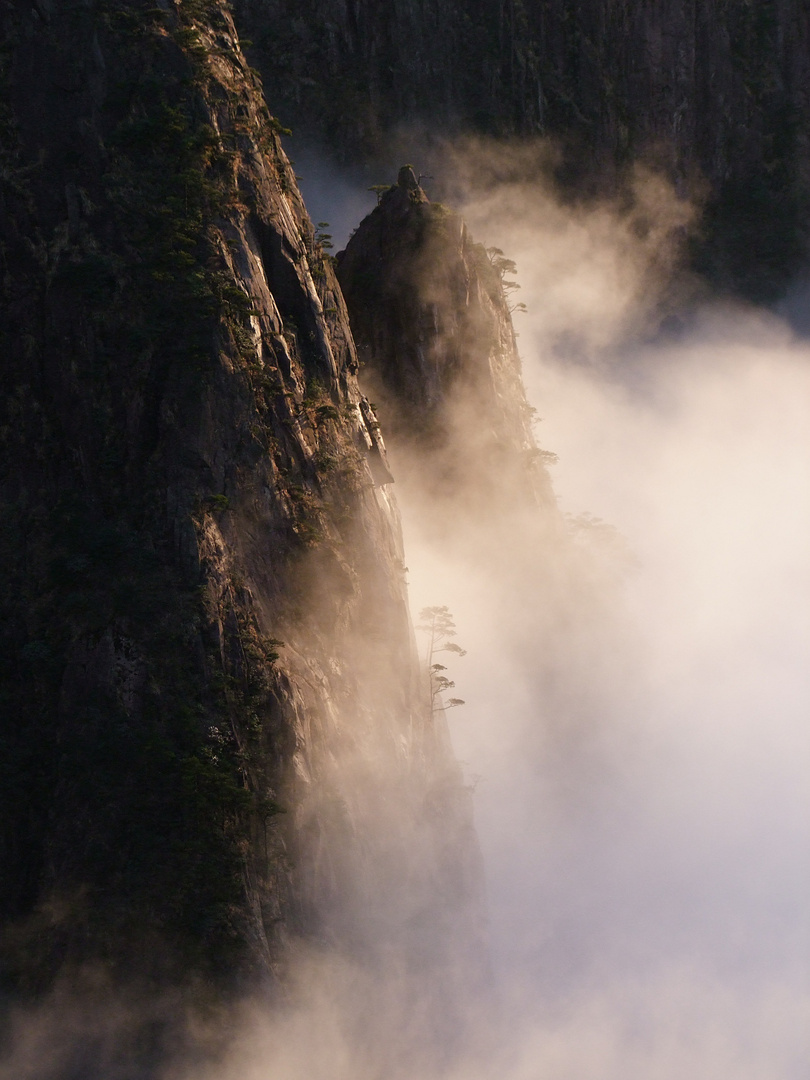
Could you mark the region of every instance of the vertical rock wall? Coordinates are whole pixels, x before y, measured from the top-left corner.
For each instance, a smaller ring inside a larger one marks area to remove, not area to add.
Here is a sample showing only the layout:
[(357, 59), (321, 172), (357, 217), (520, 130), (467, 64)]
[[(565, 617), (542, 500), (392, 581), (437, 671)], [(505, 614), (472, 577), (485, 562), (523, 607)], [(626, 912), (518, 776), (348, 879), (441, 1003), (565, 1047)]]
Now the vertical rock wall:
[(474, 953), (480, 948), (480, 889), (469, 803), (453, 761), (434, 733), (408, 615), (399, 524), (380, 432), (356, 384), (357, 361), (340, 289), (307, 215), (256, 77), (245, 62), (227, 7), (212, 0), (152, 5), (113, 0), (84, 4), (39, 2), (4, 7), (0, 342), (3, 360), (0, 474), (2, 662), (0, 666), (0, 916), (4, 991), (39, 994), (59, 973), (97, 962), (115, 979), (226, 982), (236, 975), (277, 973), (296, 937), (371, 957), (382, 948), (410, 957), (417, 938), (436, 936), (420, 977), (440, 995), (454, 934)]

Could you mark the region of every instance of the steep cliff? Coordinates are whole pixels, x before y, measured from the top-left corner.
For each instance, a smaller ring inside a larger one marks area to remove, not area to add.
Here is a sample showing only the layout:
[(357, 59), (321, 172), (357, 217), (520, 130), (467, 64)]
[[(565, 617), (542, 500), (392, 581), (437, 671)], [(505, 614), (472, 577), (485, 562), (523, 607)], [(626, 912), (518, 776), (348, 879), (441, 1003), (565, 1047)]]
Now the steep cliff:
[(398, 451), (398, 469), (417, 473), (420, 496), (451, 499), (475, 515), (484, 508), (510, 510), (529, 504), (555, 507), (551, 485), (532, 431), (532, 412), (526, 399), (509, 304), (512, 264), (500, 250), (474, 243), (461, 217), (427, 198), (410, 166), (401, 168), (397, 183), (381, 194), (378, 207), (361, 223), (337, 259), (339, 280), (348, 306), (366, 387), (379, 403), (379, 413), (392, 446)]
[(222, 982), (279, 971), (296, 936), (368, 956), (382, 950), (419, 969), (426, 1001), (448, 989), (445, 959), (460, 940), (481, 971), (479, 877), (467, 793), (434, 723), (407, 611), (399, 527), (381, 435), (356, 382), (357, 361), (340, 290), (304, 208), (256, 77), (243, 58), (227, 6), (214, 0), (152, 5), (116, 0), (79, 4), (7, 4), (2, 13), (2, 352), (0, 770), (0, 909), (4, 991), (40, 993), (56, 975), (96, 962), (114, 979)]
[(724, 0), (686, 0), (680, 3), (561, 0), (426, 4), (408, 0), (387, 4), (325, 0), (238, 0), (236, 21), (255, 42), (251, 53), (263, 71), (271, 96), (287, 122), (330, 143), (342, 159), (375, 158), (381, 134), (427, 123), (432, 134), (472, 130), (498, 135), (552, 135), (567, 148), (564, 182), (579, 188), (606, 184), (639, 155), (650, 157), (695, 193), (708, 183), (705, 235), (695, 251), (695, 263), (717, 282), (758, 298), (772, 299), (806, 256), (810, 174), (810, 14), (802, 0), (728, 2)]
[[(612, 654), (609, 640), (622, 632), (623, 580), (634, 560), (616, 529), (589, 514), (565, 515), (558, 506), (548, 472), (557, 455), (538, 446), (533, 429), (534, 410), (527, 404), (510, 308), (515, 308), (514, 265), (504, 252), (475, 243), (461, 217), (428, 199), (407, 165), (337, 256), (339, 282), (344, 292), (360, 360), (362, 385), (376, 401), (408, 526), (408, 542), (422, 572), (464, 616), (464, 625), (474, 628), (476, 658), (504, 688), (487, 710), (485, 721), (494, 731), (509, 730), (511, 713), (521, 715), (520, 693), (532, 695), (527, 741), (545, 762), (592, 736), (591, 719), (601, 711), (595, 686), (581, 674)], [(444, 659), (463, 694), (470, 662)], [(470, 702), (472, 731), (482, 722), (480, 703)], [(453, 714), (460, 731), (467, 720), (462, 709)], [(513, 699), (507, 684), (512, 675), (519, 690)]]

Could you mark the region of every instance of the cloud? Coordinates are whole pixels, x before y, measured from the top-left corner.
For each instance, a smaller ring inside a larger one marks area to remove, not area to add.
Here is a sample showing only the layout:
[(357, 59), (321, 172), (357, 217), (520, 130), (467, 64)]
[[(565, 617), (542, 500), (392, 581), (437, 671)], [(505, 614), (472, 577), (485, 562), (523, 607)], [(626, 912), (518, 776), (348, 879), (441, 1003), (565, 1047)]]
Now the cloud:
[(502, 990), (515, 1007), (516, 1077), (800, 1077), (810, 1061), (807, 952), (810, 923), (803, 900), (810, 884), (810, 752), (808, 654), (810, 483), (810, 349), (774, 314), (693, 297), (672, 319), (678, 247), (693, 215), (657, 177), (639, 172), (624, 198), (570, 206), (542, 176), (526, 178), (525, 156), (493, 181), (477, 148), (463, 170), (464, 214), (476, 239), (497, 245), (516, 261), (528, 314), (516, 318), (530, 399), (542, 416), (541, 443), (560, 457), (552, 472), (560, 506), (575, 517), (584, 511), (613, 525), (635, 557), (612, 576), (571, 555), (571, 543), (482, 519), (479, 536), (438, 546), (422, 521), (418, 492), (400, 490), (415, 605), (442, 602), (453, 610), (468, 657), (453, 667), (457, 690), (469, 704), (450, 715), (455, 744), (470, 773), (478, 775), (477, 822), (487, 866), (493, 943)]

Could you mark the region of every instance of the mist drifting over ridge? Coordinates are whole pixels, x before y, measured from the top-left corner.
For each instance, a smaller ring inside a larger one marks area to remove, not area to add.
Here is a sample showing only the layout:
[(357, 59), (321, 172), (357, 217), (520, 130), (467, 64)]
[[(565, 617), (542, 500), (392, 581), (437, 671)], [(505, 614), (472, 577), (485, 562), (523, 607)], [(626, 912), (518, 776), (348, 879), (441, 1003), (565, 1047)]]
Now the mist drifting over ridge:
[[(506, 521), (484, 515), (471, 523), (468, 508), (423, 497), (416, 468), (389, 446), (403, 516), (413, 613), (436, 602), (451, 607), (467, 655), (448, 664), (466, 706), (448, 714), (455, 747), (475, 792), (476, 821), (484, 856), (498, 1007), (468, 1005), (481, 1041), (441, 1061), (402, 998), (404, 983), (382, 974), (389, 1007), (381, 1008), (377, 976), (365, 985), (326, 957), (303, 980), (302, 998), (288, 1021), (250, 1020), (234, 1067), (213, 1071), (214, 1078), (432, 1076), (471, 1080), (502, 1074), (513, 1080), (803, 1080), (810, 1057), (810, 926), (805, 902), (810, 882), (810, 823), (807, 658), (810, 579), (805, 547), (810, 524), (810, 347), (773, 313), (702, 300), (680, 310), (675, 328), (655, 329), (668, 309), (679, 245), (695, 214), (656, 176), (638, 175), (636, 193), (623, 202), (566, 208), (537, 177), (468, 188), (460, 208), (475, 237), (514, 258), (527, 313), (516, 317), (527, 393), (541, 415), (537, 440), (560, 458), (552, 470), (561, 516), (553, 527), (522, 506)], [(426, 1055), (417, 1066), (408, 1056), (414, 1045)]]
[[(807, 1057), (806, 348), (777, 317), (711, 296), (709, 281), (755, 301), (778, 296), (806, 256), (808, 153), (803, 129), (810, 15), (801, 3), (662, 5), (376, 4), (268, 0), (9, 4), (0, 13), (0, 247), (2, 251), (0, 414), (0, 1080), (503, 1080), (807, 1077)], [(288, 124), (332, 150), (293, 152), (308, 182), (308, 207), (281, 141)], [(421, 608), (457, 624), (454, 650), (418, 641)], [(510, 311), (515, 314), (538, 419), (536, 443)], [(802, 285), (782, 305), (800, 328)], [(453, 138), (463, 128), (512, 138)]]

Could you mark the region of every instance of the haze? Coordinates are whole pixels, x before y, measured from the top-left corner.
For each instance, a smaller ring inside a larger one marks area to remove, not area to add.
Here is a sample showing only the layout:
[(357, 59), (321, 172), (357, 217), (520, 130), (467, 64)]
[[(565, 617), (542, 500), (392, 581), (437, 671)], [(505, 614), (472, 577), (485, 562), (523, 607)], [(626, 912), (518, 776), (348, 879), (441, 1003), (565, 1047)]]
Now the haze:
[[(231, 1019), (229, 1045), (212, 1066), (192, 1063), (181, 1053), (166, 1080), (603, 1080), (806, 1080), (810, 1057), (810, 723), (810, 561), (810, 346), (774, 315), (711, 300), (677, 278), (678, 252), (697, 212), (652, 173), (639, 172), (622, 200), (565, 207), (542, 178), (543, 147), (523, 147), (515, 156), (481, 143), (443, 148), (446, 170), (473, 235), (516, 261), (526, 315), (515, 315), (529, 397), (540, 413), (539, 444), (560, 457), (552, 469), (560, 517), (520, 503), (507, 514), (470, 516), (468, 502), (428, 497), (411, 462), (391, 455), (403, 517), (414, 615), (425, 605), (449, 605), (468, 656), (447, 663), (464, 706), (447, 715), (473, 796), (486, 873), (494, 984), (490, 993), (467, 1000), (467, 1044), (442, 1039), (443, 1021), (419, 996), (419, 985), (395, 962), (380, 971), (322, 945), (297, 955), (285, 1002), (248, 1001)], [(20, 1017), (15, 1047), (0, 1067), (2, 1080), (64, 1075), (65, 1047), (78, 1037), (120, 1039), (128, 1021), (123, 1003), (112, 1016), (73, 1014), (57, 994), (38, 1017)], [(343, 222), (365, 195), (313, 159), (307, 163), (320, 200), (315, 216)], [(321, 205), (331, 189), (340, 203), (330, 215)]]
[[(469, 656), (452, 671), (467, 706), (450, 714), (455, 746), (477, 783), (477, 822), (487, 869), (494, 957), (516, 1032), (515, 1076), (561, 1078), (797, 1078), (806, 1076), (810, 1055), (810, 921), (806, 904), (810, 879), (810, 748), (808, 664), (810, 589), (810, 348), (775, 316), (705, 301), (682, 314), (675, 331), (654, 333), (680, 232), (691, 212), (654, 179), (641, 177), (640, 212), (655, 211), (653, 224), (634, 245), (633, 212), (601, 205), (570, 212), (524, 179), (470, 192), (463, 211), (476, 238), (503, 248), (516, 263), (528, 314), (516, 318), (530, 399), (543, 417), (538, 440), (560, 457), (552, 472), (562, 510), (604, 519), (577, 530), (606, 572), (594, 589), (611, 602), (598, 605), (569, 583), (550, 596), (541, 563), (555, 557), (546, 551), (502, 550), (502, 563), (520, 567), (521, 580), (510, 580), (512, 604), (504, 604), (503, 570), (484, 563), (471, 584), (469, 564), (434, 542), (404, 498), (414, 608), (429, 600), (450, 605)], [(539, 618), (539, 606), (554, 607), (553, 617)]]

